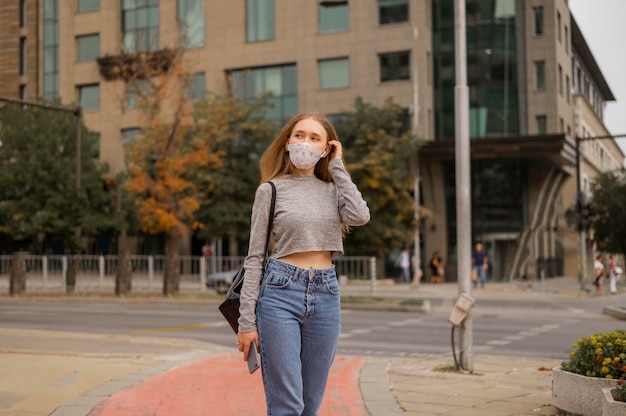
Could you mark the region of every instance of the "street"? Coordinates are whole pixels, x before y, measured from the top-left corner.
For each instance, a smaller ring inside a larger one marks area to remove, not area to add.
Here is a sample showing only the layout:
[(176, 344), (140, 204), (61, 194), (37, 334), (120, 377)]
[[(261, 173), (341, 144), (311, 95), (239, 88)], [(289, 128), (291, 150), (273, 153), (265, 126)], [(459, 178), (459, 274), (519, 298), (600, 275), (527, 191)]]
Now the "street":
[[(124, 334), (192, 339), (235, 348), (235, 336), (220, 314), (214, 301), (174, 301), (162, 299), (50, 298), (13, 299), (7, 297), (0, 305), (0, 328), (31, 329), (104, 334)], [(562, 296), (548, 301), (539, 294), (531, 300), (519, 301), (492, 299), (479, 300), (473, 310), (473, 342), (475, 355), (481, 354), (559, 359), (565, 359), (569, 354), (571, 344), (580, 336), (622, 327), (622, 322), (601, 313), (605, 298)], [(452, 356), (451, 327), (447, 319), (453, 304), (451, 299), (431, 299), (433, 307), (431, 313), (344, 309), (342, 313), (342, 331), (338, 353), (347, 355), (427, 357)], [(459, 347), (457, 338), (455, 347), (458, 354)]]

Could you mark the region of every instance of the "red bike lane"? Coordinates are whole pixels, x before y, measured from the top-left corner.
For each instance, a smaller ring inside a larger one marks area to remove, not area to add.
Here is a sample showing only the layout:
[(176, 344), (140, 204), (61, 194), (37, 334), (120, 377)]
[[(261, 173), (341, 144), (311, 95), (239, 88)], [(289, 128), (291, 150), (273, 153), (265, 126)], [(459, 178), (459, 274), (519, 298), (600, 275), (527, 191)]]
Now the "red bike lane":
[[(150, 377), (112, 395), (106, 399), (90, 412), (89, 416), (235, 416), (262, 415), (266, 413), (266, 407), (260, 370), (250, 376), (240, 354), (220, 354), (179, 367), (170, 370), (162, 374)], [(365, 416), (369, 414), (365, 408), (359, 386), (359, 373), (364, 363), (364, 357), (337, 356), (332, 366), (325, 396), (319, 416)]]

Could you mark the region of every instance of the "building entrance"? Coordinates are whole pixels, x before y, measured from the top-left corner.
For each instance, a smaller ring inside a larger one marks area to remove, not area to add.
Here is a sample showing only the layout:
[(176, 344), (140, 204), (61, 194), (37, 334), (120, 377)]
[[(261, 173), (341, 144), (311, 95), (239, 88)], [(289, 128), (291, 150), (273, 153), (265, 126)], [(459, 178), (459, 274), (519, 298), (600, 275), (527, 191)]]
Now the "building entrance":
[(487, 251), (489, 262), (489, 268), (487, 272), (487, 279), (494, 281), (498, 281), (509, 280), (510, 268), (511, 270), (519, 239), (519, 233), (490, 233), (483, 234), (481, 240)]

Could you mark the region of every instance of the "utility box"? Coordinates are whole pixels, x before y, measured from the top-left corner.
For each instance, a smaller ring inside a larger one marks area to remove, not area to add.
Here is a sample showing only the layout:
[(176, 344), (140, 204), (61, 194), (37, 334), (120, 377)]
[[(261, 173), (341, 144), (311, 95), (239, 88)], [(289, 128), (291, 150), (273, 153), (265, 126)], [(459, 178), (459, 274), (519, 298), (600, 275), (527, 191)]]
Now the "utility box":
[(476, 300), (465, 293), (461, 293), (454, 305), (449, 318), (449, 322), (454, 326), (460, 326), (463, 321), (469, 313)]

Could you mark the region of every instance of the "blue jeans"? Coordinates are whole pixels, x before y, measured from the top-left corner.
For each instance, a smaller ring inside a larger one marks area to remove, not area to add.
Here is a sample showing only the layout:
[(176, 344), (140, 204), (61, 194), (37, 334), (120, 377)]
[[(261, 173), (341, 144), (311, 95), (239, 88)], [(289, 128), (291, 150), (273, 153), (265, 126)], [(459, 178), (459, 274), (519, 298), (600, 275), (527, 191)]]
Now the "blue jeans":
[(477, 280), (473, 282), (474, 284), (474, 288), (477, 288), (479, 280), (482, 288), (485, 288), (486, 276), (485, 268), (481, 265), (476, 265), (475, 267), (474, 265), (477, 275)]
[(320, 270), (299, 268), (274, 259), (269, 259), (261, 286), (256, 312), (260, 343), (263, 382), (265, 391), (268, 416), (316, 416), (321, 405), (330, 369), (335, 356), (341, 329), (339, 287), (334, 268)]
[(403, 267), (402, 270), (401, 277), (400, 275), (400, 280), (407, 283), (411, 283), (412, 279), (411, 280), (410, 269), (407, 267)]

